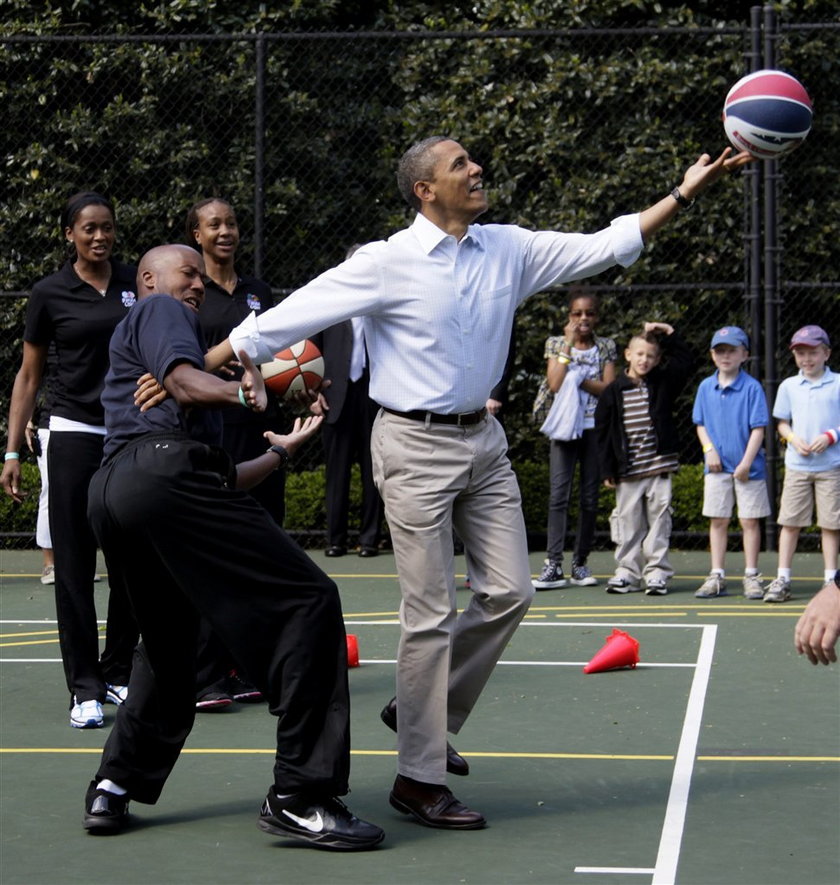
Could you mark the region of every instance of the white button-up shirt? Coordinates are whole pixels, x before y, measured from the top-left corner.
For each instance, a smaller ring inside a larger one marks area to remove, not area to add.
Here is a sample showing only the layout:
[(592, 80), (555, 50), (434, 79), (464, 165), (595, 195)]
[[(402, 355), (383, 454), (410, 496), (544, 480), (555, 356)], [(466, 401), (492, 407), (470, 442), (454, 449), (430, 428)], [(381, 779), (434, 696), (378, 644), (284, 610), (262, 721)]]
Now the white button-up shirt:
[(592, 276), (617, 264), (628, 266), (638, 258), (643, 246), (638, 215), (620, 216), (606, 229), (591, 235), (528, 230), (514, 225), (471, 225), (460, 243), (419, 213), (412, 225), (389, 238), (360, 247), (349, 259), (319, 276), (258, 317), (254, 313), (230, 333), (229, 341), (236, 354), (243, 349), (258, 363), (272, 360), (274, 353), (325, 328), (353, 317), (363, 317), (370, 367), (370, 395), (378, 404), (400, 411), (421, 410), (442, 413), (469, 412), (483, 407), (505, 364), (515, 310), (525, 298), (549, 286)]

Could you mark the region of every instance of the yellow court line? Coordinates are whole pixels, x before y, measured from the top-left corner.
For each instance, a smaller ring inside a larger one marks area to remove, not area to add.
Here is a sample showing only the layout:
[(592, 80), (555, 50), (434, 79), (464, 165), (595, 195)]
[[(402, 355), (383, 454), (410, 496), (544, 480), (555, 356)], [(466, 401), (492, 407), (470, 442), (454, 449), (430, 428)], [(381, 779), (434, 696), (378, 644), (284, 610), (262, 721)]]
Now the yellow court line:
[(59, 638), (48, 640), (47, 639), (22, 642), (4, 642), (0, 643), (0, 648), (11, 647), (18, 647), (51, 644), (56, 644), (60, 641)]
[(54, 635), (58, 632), (54, 628), (53, 630), (43, 631), (33, 631), (21, 633), (0, 633), (0, 639), (5, 639), (22, 637)]
[[(659, 613), (668, 610), (713, 612), (717, 611), (730, 612), (734, 609), (754, 613), (769, 613), (768, 609), (764, 608), (757, 609), (755, 605), (738, 604), (723, 606), (719, 604), (705, 605), (672, 603), (674, 604), (660, 605), (653, 604), (645, 605), (603, 605), (599, 606), (583, 605), (539, 606), (531, 606), (528, 612), (577, 611), (589, 612), (594, 611), (617, 612), (638, 611)], [(796, 606), (790, 606), (791, 610)], [(803, 608), (806, 603), (802, 603)]]
[(790, 609), (782, 611), (778, 610), (754, 612), (728, 612), (724, 611), (712, 612), (704, 612), (700, 613), (701, 616), (728, 617), (761, 617), (768, 618), (778, 617), (795, 618), (801, 616), (803, 609)]
[[(673, 761), (676, 757), (671, 754), (620, 754), (516, 752), (461, 752), (465, 757), (476, 758), (507, 759), (588, 760), (615, 761)], [(696, 760), (700, 762), (725, 762), (840, 763), (840, 756), (775, 756), (697, 755)], [(32, 755), (43, 754), (78, 755), (100, 755), (102, 750), (98, 748), (0, 748), (0, 754), (13, 754)], [(275, 755), (276, 750), (267, 748), (184, 748), (181, 755)], [(397, 757), (397, 750), (350, 750), (353, 756)]]
[[(628, 618), (656, 618), (654, 619), (687, 617), (689, 613), (685, 612), (662, 612), (649, 610), (648, 612), (621, 613), (621, 619)], [(616, 620), (617, 612), (594, 612), (586, 614), (588, 617), (597, 618), (602, 618)], [(586, 611), (574, 611), (565, 613), (558, 613), (553, 616), (556, 618), (580, 618)]]

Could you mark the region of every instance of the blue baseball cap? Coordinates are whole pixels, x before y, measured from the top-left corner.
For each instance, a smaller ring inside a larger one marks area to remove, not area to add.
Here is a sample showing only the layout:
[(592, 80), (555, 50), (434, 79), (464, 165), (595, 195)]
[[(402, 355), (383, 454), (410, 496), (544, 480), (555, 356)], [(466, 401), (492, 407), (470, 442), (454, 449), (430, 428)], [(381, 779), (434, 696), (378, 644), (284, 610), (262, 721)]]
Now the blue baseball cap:
[(726, 326), (716, 331), (713, 336), (711, 341), (710, 348), (713, 349), (719, 345), (742, 346), (749, 350), (749, 339), (746, 333), (740, 327), (734, 326)]

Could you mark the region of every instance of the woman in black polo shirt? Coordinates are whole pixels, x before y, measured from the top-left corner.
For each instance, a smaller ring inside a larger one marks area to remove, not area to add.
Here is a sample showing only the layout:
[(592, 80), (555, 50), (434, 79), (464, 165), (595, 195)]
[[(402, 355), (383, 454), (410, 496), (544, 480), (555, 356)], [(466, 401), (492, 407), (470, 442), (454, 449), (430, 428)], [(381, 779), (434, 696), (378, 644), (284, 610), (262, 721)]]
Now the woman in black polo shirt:
[(15, 378), (9, 411), (8, 440), (1, 482), (7, 494), (21, 501), (19, 457), (27, 421), (31, 417), (51, 343), (55, 349), (48, 455), (50, 527), (55, 559), (55, 592), (60, 645), (70, 700), (70, 724), (78, 729), (103, 726), (102, 704), (106, 701), (119, 704), (125, 697), (137, 632), (123, 587), (108, 570), (110, 588), (105, 648), (101, 658), (93, 586), (96, 562), (96, 544), (86, 514), (89, 481), (102, 459), (105, 428), (100, 396), (109, 364), (108, 347), (112, 332), (136, 300), (136, 269), (112, 259), (116, 227), (113, 205), (100, 194), (85, 192), (70, 197), (61, 216), (61, 230), (73, 253), (61, 269), (33, 285), (27, 306), (21, 366)]
[[(231, 331), (253, 311), (261, 313), (273, 305), (271, 289), (267, 283), (253, 277), (239, 274), (235, 266), (236, 253), (240, 242), (240, 233), (235, 211), (228, 201), (217, 196), (196, 202), (188, 211), (185, 223), (187, 243), (200, 251), (205, 263), (205, 299), (199, 312), (199, 321), (208, 349), (226, 339)], [(261, 694), (233, 670), (231, 658), (204, 621), (199, 649), (197, 684), (197, 710), (216, 711), (230, 705), (232, 701), (249, 702), (262, 700)], [(278, 405), (271, 399), (265, 413), (255, 413), (236, 406), (222, 409), (223, 427), (223, 447), (237, 463), (259, 457), (266, 449), (264, 432), (278, 426)], [(282, 528), (285, 512), (285, 472), (278, 469), (249, 491)], [(234, 378), (241, 377), (241, 369), (236, 369)]]

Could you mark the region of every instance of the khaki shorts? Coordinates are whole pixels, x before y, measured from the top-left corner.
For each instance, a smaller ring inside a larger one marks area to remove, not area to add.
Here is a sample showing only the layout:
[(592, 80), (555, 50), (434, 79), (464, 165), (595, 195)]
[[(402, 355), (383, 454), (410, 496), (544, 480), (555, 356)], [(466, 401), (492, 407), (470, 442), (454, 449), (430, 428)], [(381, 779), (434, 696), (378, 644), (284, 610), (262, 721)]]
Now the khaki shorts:
[(784, 479), (778, 518), (778, 524), (794, 527), (809, 527), (813, 521), (813, 508), (816, 501), (817, 524), (821, 529), (840, 530), (840, 467), (828, 471), (808, 472), (786, 469)]
[(767, 516), (772, 513), (765, 479), (754, 479), (743, 482), (736, 480), (733, 474), (721, 473), (707, 473), (704, 478), (703, 516), (713, 518), (730, 518), (737, 502), (737, 516), (742, 519), (755, 519)]

